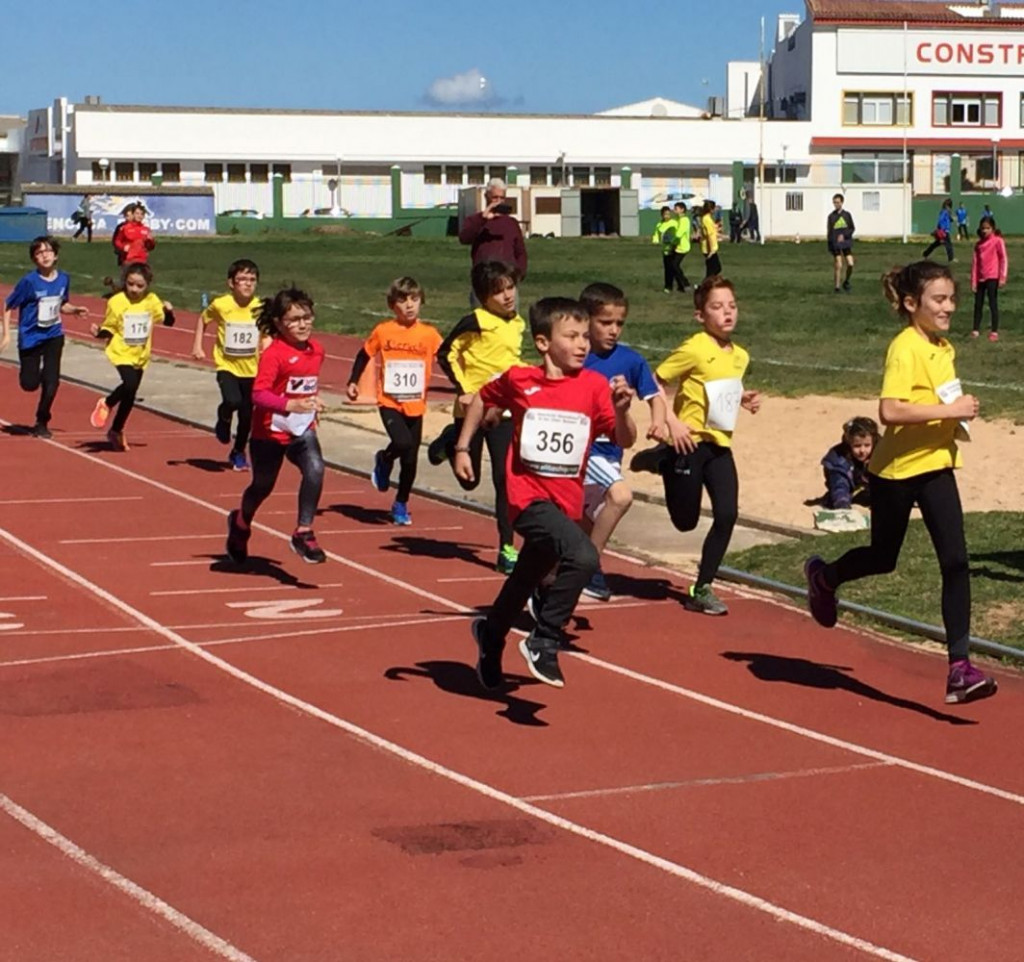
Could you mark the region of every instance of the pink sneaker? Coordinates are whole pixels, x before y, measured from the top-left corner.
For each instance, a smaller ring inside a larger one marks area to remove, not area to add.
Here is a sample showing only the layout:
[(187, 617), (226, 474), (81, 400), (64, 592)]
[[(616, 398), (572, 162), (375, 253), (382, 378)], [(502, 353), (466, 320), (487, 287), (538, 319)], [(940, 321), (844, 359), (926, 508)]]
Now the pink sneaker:
[(977, 700), (994, 695), (998, 687), (995, 679), (985, 675), (966, 659), (951, 662), (949, 670), (945, 700), (947, 704), (959, 704)]
[(995, 342), (999, 341), (999, 334), (995, 331), (991, 331), (988, 335), (988, 340), (991, 342)]

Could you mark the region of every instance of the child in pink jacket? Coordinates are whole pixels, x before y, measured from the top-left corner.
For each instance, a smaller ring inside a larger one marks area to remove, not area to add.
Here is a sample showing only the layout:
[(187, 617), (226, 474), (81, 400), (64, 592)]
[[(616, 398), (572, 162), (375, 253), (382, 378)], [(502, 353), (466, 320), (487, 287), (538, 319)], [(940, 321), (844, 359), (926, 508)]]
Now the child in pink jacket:
[(975, 295), (972, 338), (978, 338), (980, 331), (984, 299), (987, 295), (991, 318), (991, 329), (987, 339), (995, 343), (999, 338), (998, 289), (1006, 284), (1008, 272), (1008, 261), (1005, 243), (992, 217), (984, 216), (979, 221), (978, 233), (979, 239), (974, 248), (971, 267), (971, 288)]

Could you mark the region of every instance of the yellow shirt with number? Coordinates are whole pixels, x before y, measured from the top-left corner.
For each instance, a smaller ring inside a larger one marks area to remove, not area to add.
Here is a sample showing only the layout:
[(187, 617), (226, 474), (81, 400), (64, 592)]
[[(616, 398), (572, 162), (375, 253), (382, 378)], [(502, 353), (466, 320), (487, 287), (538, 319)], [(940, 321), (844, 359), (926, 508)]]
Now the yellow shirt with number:
[(698, 441), (710, 442), (725, 447), (731, 446), (732, 432), (707, 426), (709, 404), (705, 385), (709, 382), (728, 379), (742, 379), (749, 364), (749, 353), (737, 344), (730, 343), (729, 349), (723, 348), (716, 339), (703, 330), (683, 342), (655, 369), (656, 376), (666, 384), (679, 380), (673, 404), (675, 416), (689, 428), (692, 436)]
[(245, 306), (239, 305), (231, 294), (226, 294), (214, 299), (202, 313), (200, 323), (216, 322), (217, 326), (213, 358), (217, 370), (225, 370), (241, 378), (255, 378), (257, 372), (259, 336), (256, 320), (261, 304), (260, 299), (255, 297)]
[[(933, 341), (921, 335), (915, 328), (909, 326), (890, 342), (886, 357), (881, 398), (905, 401), (913, 404), (934, 405), (942, 403), (937, 389), (956, 380), (954, 364), (955, 350), (950, 342), (944, 338)], [(899, 480), (942, 469), (961, 467), (961, 457), (955, 438), (958, 422), (952, 418), (915, 424), (889, 425), (875, 448), (869, 463), (870, 472), (884, 478)]]
[(145, 369), (150, 359), (153, 328), (164, 321), (164, 310), (162, 302), (156, 294), (149, 292), (138, 302), (132, 303), (124, 292), (119, 292), (108, 299), (106, 314), (101, 330), (112, 333), (104, 353), (115, 366), (126, 365)]

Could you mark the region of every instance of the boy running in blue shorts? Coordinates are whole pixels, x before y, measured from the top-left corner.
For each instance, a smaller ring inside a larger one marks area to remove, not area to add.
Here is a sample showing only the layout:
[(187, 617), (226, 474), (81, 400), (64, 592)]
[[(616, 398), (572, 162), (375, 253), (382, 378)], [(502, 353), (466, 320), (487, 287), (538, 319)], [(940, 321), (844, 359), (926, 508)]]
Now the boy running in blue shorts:
[[(610, 381), (621, 376), (629, 388), (651, 407), (651, 424), (647, 434), (648, 439), (668, 440), (666, 401), (646, 361), (638, 352), (619, 342), (628, 312), (628, 301), (622, 289), (606, 283), (592, 283), (581, 292), (579, 299), (589, 317), (590, 352), (583, 366), (601, 374)], [(600, 435), (593, 443), (587, 465), (584, 483), (584, 509), (583, 526), (600, 556), (615, 529), (631, 506), (633, 495), (622, 475), (623, 448), (606, 435)], [(604, 602), (612, 597), (602, 570), (598, 569), (582, 593)]]

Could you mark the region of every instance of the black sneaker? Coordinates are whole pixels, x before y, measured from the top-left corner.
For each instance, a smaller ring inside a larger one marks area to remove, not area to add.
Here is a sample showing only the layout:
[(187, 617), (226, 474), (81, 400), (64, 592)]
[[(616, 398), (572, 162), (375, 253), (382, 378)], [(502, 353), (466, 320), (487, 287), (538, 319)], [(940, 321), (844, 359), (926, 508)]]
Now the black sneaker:
[(559, 688), (564, 687), (564, 678), (558, 663), (557, 647), (540, 646), (536, 640), (533, 633), (529, 637), (522, 639), (519, 644), (519, 649), (531, 674), (541, 682)]
[(31, 433), (36, 437), (42, 439), (51, 439), (53, 436), (47, 425), (41, 422), (35, 424)]
[(471, 625), (471, 630), (478, 649), (478, 659), (476, 667), (477, 676), (482, 686), (490, 692), (500, 687), (503, 681), (502, 660), (502, 655), (505, 645), (504, 641), (496, 642), (490, 638), (487, 630), (485, 618), (481, 617), (474, 620)]
[(835, 590), (828, 586), (824, 578), (824, 571), (826, 564), (820, 556), (814, 555), (807, 559), (804, 565), (804, 572), (807, 583), (807, 594), (809, 609), (815, 621), (823, 627), (830, 628), (834, 627), (837, 621), (837, 600)]
[(442, 430), (441, 434), (428, 445), (428, 450), (427, 454), (429, 462), (434, 466), (438, 466), (448, 459), (447, 448), (449, 444), (453, 445), (457, 439), (455, 435), (455, 428), (454, 424), (449, 424)]
[(664, 464), (673, 449), (670, 445), (660, 443), (655, 446), (638, 452), (632, 456), (629, 467), (632, 472), (648, 472), (658, 474), (662, 474)]
[(849, 280), (845, 280), (842, 286), (843, 291), (849, 293), (851, 290), (851, 283)]
[(309, 564), (318, 564), (326, 562), (326, 553), (319, 547), (313, 530), (293, 532), (290, 543), (293, 551)]
[(226, 544), (226, 553), (232, 562), (239, 565), (244, 564), (248, 559), (247, 545), (251, 535), (251, 529), (244, 529), (238, 526), (237, 521), (240, 514), (238, 509), (233, 509), (228, 516), (228, 534)]
[(215, 436), (219, 442), (226, 445), (231, 442), (231, 425), (229, 421), (218, 419), (215, 425)]

